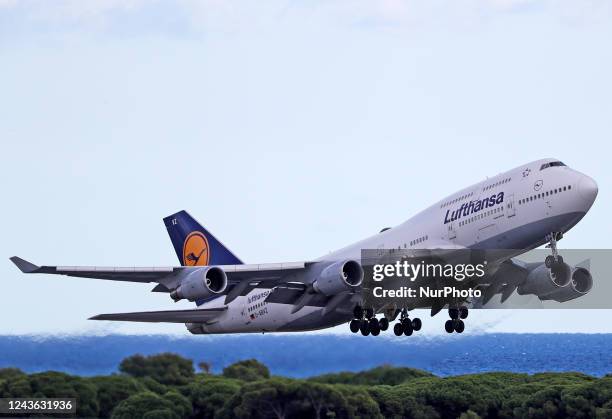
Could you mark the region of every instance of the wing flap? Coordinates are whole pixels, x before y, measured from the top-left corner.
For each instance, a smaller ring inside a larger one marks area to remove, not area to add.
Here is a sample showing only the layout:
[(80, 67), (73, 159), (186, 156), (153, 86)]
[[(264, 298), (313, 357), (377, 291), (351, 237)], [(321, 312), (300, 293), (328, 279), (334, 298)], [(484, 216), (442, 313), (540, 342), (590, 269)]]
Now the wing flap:
[(198, 309), (182, 310), (160, 311), (122, 313), (101, 314), (92, 317), (88, 320), (130, 321), (135, 322), (153, 322), (157, 323), (161, 322), (174, 323), (203, 323), (214, 319), (224, 312), (227, 308), (212, 308), (208, 309)]

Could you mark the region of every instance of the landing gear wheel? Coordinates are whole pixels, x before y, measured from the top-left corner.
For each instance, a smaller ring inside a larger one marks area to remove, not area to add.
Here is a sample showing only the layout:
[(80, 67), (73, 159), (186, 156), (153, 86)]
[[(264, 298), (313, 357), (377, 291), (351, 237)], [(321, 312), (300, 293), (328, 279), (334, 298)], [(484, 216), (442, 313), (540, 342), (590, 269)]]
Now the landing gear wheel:
[(461, 306), (459, 309), (459, 315), (460, 319), (466, 319), (468, 316), (468, 308), (464, 306)]
[(401, 326), (403, 326), (403, 332), (405, 336), (410, 336), (412, 335), (414, 330), (412, 327), (412, 326), (411, 322), (407, 322)]
[(403, 333), (403, 327), (402, 323), (398, 322), (394, 325), (393, 331), (396, 336), (401, 336)]
[(350, 321), (350, 329), (352, 333), (356, 333), (359, 332), (360, 328), (360, 321), (355, 319)]
[(370, 326), (369, 322), (365, 321), (362, 321), (360, 325), (360, 330), (362, 335), (364, 336), (368, 336), (370, 333)]
[(461, 333), (464, 331), (465, 327), (465, 325), (463, 321), (461, 320), (456, 320), (454, 324), (454, 329), (457, 333)]
[(371, 334), (374, 336), (378, 336), (380, 333), (380, 327), (378, 319), (374, 318), (371, 318), (369, 321), (369, 325)]
[(360, 305), (356, 305), (354, 308), (353, 313), (354, 318), (356, 319), (360, 319), (362, 318), (364, 313), (363, 309)]
[(445, 329), (447, 333), (453, 333), (454, 329), (454, 327), (453, 320), (447, 320), (445, 323)]
[(385, 331), (387, 330), (389, 326), (389, 322), (388, 319), (383, 317), (383, 318), (379, 320), (379, 326), (381, 331)]
[(545, 259), (545, 266), (550, 269), (553, 265), (555, 263), (555, 259), (554, 256), (550, 255), (548, 255)]
[(375, 328), (376, 328), (380, 329), (379, 322), (377, 318), (374, 317), (369, 320), (370, 329), (372, 330)]
[(459, 317), (459, 310), (456, 308), (449, 308), (448, 312), (451, 319), (458, 319)]
[(372, 318), (374, 316), (374, 312), (372, 308), (366, 308), (365, 311), (365, 317), (368, 319)]
[(421, 329), (422, 325), (422, 323), (420, 319), (418, 318), (414, 318), (411, 323), (411, 325), (414, 331), (418, 331)]

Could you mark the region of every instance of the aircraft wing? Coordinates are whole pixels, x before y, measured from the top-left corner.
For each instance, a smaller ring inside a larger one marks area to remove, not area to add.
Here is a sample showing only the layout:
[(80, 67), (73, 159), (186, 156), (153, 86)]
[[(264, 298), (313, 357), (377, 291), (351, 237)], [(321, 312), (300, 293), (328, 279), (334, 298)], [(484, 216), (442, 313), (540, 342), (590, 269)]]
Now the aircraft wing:
[[(179, 280), (185, 276), (189, 271), (202, 268), (201, 266), (157, 267), (110, 267), (88, 266), (39, 266), (15, 256), (9, 259), (24, 273), (37, 273), (52, 274), (108, 280), (147, 283), (153, 282), (160, 284), (152, 291), (159, 292), (168, 292), (177, 287)], [(304, 270), (309, 262), (290, 262), (284, 263), (247, 264), (229, 265), (216, 265), (224, 270), (228, 278), (228, 295), (226, 299), (226, 303), (241, 295), (245, 295), (254, 288), (271, 288), (283, 282), (285, 278), (291, 274)]]
[(89, 320), (131, 321), (136, 322), (157, 322), (180, 323), (203, 323), (214, 319), (226, 310), (224, 306), (223, 308), (197, 309), (161, 311), (102, 314), (90, 318)]

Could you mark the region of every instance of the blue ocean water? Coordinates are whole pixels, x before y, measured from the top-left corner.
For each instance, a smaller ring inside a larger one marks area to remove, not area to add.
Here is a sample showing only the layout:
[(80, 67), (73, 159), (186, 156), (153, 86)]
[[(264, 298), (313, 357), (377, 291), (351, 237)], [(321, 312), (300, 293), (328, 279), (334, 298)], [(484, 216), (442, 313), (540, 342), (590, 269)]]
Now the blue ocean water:
[(507, 334), (455, 335), (428, 338), (423, 336), (403, 337), (366, 337), (350, 335), (314, 334), (199, 336), (172, 337), (160, 335), (137, 336), (121, 335), (64, 337), (22, 336), (0, 336), (0, 367), (17, 367), (28, 372), (55, 370), (82, 375), (110, 374), (116, 371), (121, 359), (136, 353), (151, 354), (163, 352), (174, 352), (194, 360), (195, 365), (200, 361), (208, 361), (216, 372), (236, 361), (251, 358), (255, 358), (267, 365), (273, 374), (294, 377), (305, 377), (330, 372), (362, 370), (385, 364), (423, 369), (441, 376), (456, 375), (489, 371), (507, 371), (532, 373), (548, 371), (577, 371), (596, 376), (612, 373), (612, 334)]

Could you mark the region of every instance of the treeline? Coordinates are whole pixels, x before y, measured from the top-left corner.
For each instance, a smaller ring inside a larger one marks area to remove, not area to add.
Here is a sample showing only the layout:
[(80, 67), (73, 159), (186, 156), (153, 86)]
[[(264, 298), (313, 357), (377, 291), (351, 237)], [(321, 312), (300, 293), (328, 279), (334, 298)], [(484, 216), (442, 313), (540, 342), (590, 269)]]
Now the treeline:
[(152, 356), (135, 355), (122, 360), (119, 373), (108, 376), (82, 377), (56, 372), (27, 374), (17, 369), (0, 369), (0, 397), (72, 397), (77, 399), (77, 417), (108, 417), (122, 419), (143, 418), (152, 419), (201, 418), (493, 418), (566, 418), (612, 418), (612, 375), (598, 378), (580, 373), (544, 373), (532, 375), (513, 373), (487, 373), (441, 378), (420, 370), (384, 366), (361, 372), (328, 374), (306, 379), (294, 379), (272, 376), (266, 366), (255, 360), (242, 361), (226, 367), (221, 374), (210, 374), (210, 366), (203, 361), (196, 372), (192, 361), (174, 354), (166, 353)]

